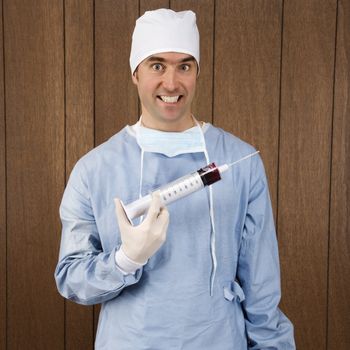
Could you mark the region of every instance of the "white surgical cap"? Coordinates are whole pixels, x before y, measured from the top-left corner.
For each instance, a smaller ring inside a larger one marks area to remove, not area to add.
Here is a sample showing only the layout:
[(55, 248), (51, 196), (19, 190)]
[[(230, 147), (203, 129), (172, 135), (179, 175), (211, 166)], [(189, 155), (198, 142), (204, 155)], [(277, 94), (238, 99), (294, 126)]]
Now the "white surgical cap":
[(148, 57), (154, 54), (166, 52), (175, 52), (188, 54), (194, 57), (199, 67), (199, 34), (196, 22), (196, 16), (194, 12), (188, 11), (175, 12), (168, 9), (160, 9), (152, 11), (146, 11), (144, 15), (137, 19), (132, 39), (130, 58), (130, 64), (132, 75), (139, 64)]

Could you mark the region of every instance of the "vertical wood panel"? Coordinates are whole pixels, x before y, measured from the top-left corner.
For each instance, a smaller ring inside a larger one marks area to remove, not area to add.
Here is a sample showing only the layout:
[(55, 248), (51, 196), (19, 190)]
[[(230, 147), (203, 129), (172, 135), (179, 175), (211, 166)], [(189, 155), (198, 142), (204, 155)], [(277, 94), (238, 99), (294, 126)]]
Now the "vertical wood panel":
[(4, 101), (4, 87), (3, 64), (4, 66), (3, 57), (3, 36), (2, 5), (2, 1), (0, 1), (0, 277), (0, 349), (6, 349), (6, 301), (7, 280), (6, 257), (7, 236), (6, 227), (6, 152), (6, 135), (5, 124)]
[(296, 340), (298, 349), (326, 349), (327, 287), (329, 204), (330, 164), (333, 82), (335, 25), (336, 13), (336, 0), (311, 1), (285, 1), (284, 10), (281, 115), (281, 131), (278, 223), (281, 261), (284, 274), (283, 282), (284, 302), (285, 308), (296, 327)]
[(281, 1), (275, 0), (248, 0), (230, 1), (216, 1), (215, 32), (215, 41), (214, 120), (215, 124), (231, 132), (261, 150), (269, 181), (273, 206), (276, 212), (277, 182), (277, 176), (279, 108), (280, 68), (281, 23), (282, 8)]
[[(93, 148), (94, 144), (94, 73), (93, 60), (94, 56), (93, 47), (93, 16), (93, 1), (79, 0), (65, 1), (65, 36), (66, 70), (65, 74), (66, 84), (66, 177), (67, 179), (74, 165), (79, 158)], [(66, 303), (66, 320), (65, 324), (66, 336), (66, 350), (80, 350), (93, 349), (94, 336), (93, 331), (93, 307), (82, 306), (68, 301)]]
[(212, 114), (213, 88), (213, 54), (214, 10), (214, 0), (171, 0), (171, 8), (176, 11), (191, 10), (195, 12), (197, 16), (197, 24), (200, 34), (200, 67), (201, 67), (196, 89), (196, 94), (193, 103), (193, 113), (197, 119), (202, 121), (213, 122)]
[(140, 0), (140, 16), (144, 14), (144, 12), (161, 8), (169, 8), (169, 4), (170, 0)]
[(127, 124), (132, 124), (138, 119), (138, 109), (137, 90), (132, 82), (129, 61), (132, 31), (139, 12), (139, 3), (135, 0), (107, 0), (105, 1), (96, 2), (95, 7), (95, 114), (95, 140), (97, 144), (101, 143), (125, 126)]
[(58, 206), (64, 186), (64, 96), (63, 21), (63, 1), (41, 1), (25, 2), (18, 0), (4, 0), (5, 35), (4, 39), (6, 70), (5, 74), (6, 88), (7, 164), (7, 177), (8, 209), (7, 213), (8, 237), (8, 349), (64, 349), (64, 302), (57, 292), (53, 276), (57, 260), (56, 254), (60, 236), (59, 231)]
[(350, 219), (349, 215), (350, 209), (350, 2), (345, 0), (340, 0), (338, 7), (338, 19), (335, 86), (335, 93), (332, 162), (331, 203), (330, 248), (329, 275), (329, 294), (328, 346), (328, 350), (346, 350), (350, 348), (350, 305), (349, 301), (350, 291), (350, 241), (349, 237), (350, 227)]

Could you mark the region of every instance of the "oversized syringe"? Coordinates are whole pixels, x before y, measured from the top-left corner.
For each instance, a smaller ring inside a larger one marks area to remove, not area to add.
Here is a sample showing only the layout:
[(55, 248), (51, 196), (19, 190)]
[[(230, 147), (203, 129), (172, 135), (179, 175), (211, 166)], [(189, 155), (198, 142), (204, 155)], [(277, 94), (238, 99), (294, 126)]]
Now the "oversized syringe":
[[(167, 205), (175, 201), (214, 183), (221, 179), (221, 174), (234, 165), (259, 153), (259, 150), (229, 164), (224, 164), (220, 166), (216, 166), (214, 162), (194, 172), (179, 178), (178, 179), (163, 186), (154, 191), (160, 191), (160, 198), (163, 205)], [(122, 204), (125, 212), (130, 222), (133, 219), (145, 214), (149, 209), (152, 199), (152, 193), (151, 193), (135, 201), (126, 205)]]

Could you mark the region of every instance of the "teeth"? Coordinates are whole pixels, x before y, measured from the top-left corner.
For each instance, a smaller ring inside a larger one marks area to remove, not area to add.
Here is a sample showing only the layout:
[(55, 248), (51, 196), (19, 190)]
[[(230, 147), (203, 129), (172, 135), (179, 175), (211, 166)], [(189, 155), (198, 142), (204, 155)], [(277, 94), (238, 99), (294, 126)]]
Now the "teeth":
[(180, 96), (160, 96), (160, 98), (161, 98), (163, 102), (170, 103), (176, 103), (178, 100)]

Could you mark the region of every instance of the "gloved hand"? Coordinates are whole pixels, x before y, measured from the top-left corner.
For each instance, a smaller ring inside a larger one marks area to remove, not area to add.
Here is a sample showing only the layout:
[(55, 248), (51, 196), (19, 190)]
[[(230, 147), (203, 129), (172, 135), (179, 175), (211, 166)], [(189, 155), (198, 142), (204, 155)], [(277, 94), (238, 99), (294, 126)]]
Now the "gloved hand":
[(160, 248), (165, 241), (169, 219), (169, 214), (166, 207), (161, 207), (161, 202), (159, 192), (155, 192), (152, 197), (152, 201), (149, 210), (145, 219), (140, 225), (136, 226), (131, 225), (124, 211), (119, 199), (115, 199), (116, 213), (122, 242), (121, 249), (129, 259), (140, 264), (145, 264), (150, 257)]

